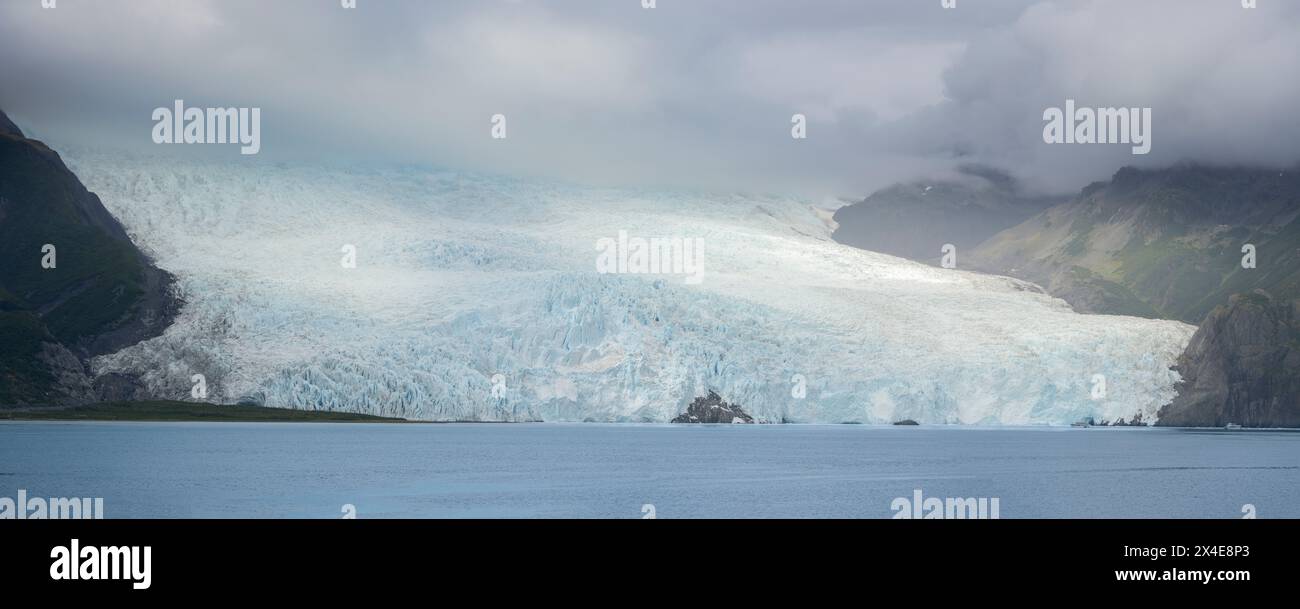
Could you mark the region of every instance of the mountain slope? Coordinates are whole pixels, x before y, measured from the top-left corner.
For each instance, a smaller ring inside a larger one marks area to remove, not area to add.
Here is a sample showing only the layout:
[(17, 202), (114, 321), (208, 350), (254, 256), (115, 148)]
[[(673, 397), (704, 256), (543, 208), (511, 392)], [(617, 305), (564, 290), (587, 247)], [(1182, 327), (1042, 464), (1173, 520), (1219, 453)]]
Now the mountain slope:
[(874, 193), (862, 201), (835, 211), (834, 220), (838, 225), (833, 237), (838, 242), (872, 251), (889, 254), (938, 266), (942, 247), (949, 243), (957, 247), (959, 259), (967, 251), (1002, 230), (1016, 225), (1033, 215), (1061, 201), (1061, 197), (1037, 197), (1024, 194), (1012, 177), (993, 169), (976, 166), (960, 167), (961, 179), (916, 182), (896, 185)]
[[(97, 372), (139, 375), (151, 394), (164, 399), (188, 396), (193, 373), (206, 375), (209, 399), (308, 409), (351, 411), (426, 420), (532, 420), (669, 421), (710, 390), (759, 421), (1066, 424), (1081, 418), (1150, 420), (1172, 397), (1176, 376), (1169, 369), (1193, 329), (1177, 322), (1080, 315), (1021, 281), (927, 266), (836, 244), (819, 209), (783, 198), (600, 189), (409, 168), (270, 166), (243, 159), (226, 163), (188, 163), (87, 153), (75, 157), (73, 167), (177, 280), (188, 304), (163, 336), (93, 360)], [(622, 232), (635, 237), (701, 238), (704, 272), (697, 286), (680, 275), (598, 274), (597, 244)], [(1093, 401), (1090, 389), (1097, 373), (1107, 377), (1108, 397)], [(356, 269), (341, 265), (348, 245), (356, 247)]]
[[(1199, 323), (1213, 307), (1226, 303), (1231, 295), (1261, 288), (1284, 300), (1300, 296), (1300, 171), (1224, 168), (1185, 165), (1161, 170), (1121, 169), (1110, 182), (1091, 185), (1071, 201), (1047, 210), (981, 244), (966, 260), (981, 270), (1023, 278), (1045, 286), (1049, 293), (1062, 297), (1081, 311), (1161, 317)], [(1242, 247), (1250, 243), (1256, 248), (1256, 268), (1242, 268)]]
[[(77, 403), (96, 399), (84, 361), (159, 334), (167, 324), (174, 306), (168, 291), (170, 276), (154, 267), (93, 193), (87, 191), (56, 154), (41, 142), (29, 139), (0, 111), (0, 261), (0, 374), (0, 405), (35, 403)], [(45, 268), (46, 246), (53, 246), (53, 268)]]

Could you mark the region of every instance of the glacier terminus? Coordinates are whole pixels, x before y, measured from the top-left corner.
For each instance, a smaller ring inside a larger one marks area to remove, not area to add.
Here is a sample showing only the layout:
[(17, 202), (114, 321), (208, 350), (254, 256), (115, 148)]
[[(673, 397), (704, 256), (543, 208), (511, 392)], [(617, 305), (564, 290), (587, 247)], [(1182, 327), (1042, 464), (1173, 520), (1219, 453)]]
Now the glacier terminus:
[[(1180, 322), (1075, 313), (1062, 301), (1023, 281), (925, 265), (834, 243), (828, 211), (805, 200), (786, 197), (601, 188), (413, 167), (334, 167), (222, 161), (162, 161), (85, 151), (68, 154), (71, 167), (161, 267), (175, 274), (184, 306), (175, 324), (159, 337), (94, 360), (95, 372), (135, 374), (153, 395), (188, 399), (192, 374), (205, 375), (209, 401), (376, 414), (426, 420), (667, 422), (711, 390), (763, 423), (885, 423), (909, 418), (922, 423), (1002, 425), (1067, 424), (1080, 419), (1154, 421), (1158, 408), (1172, 400), (1178, 376), (1170, 368), (1195, 329)], [(622, 234), (700, 243), (701, 274), (695, 284), (665, 274), (597, 272), (599, 240)], [(341, 249), (351, 245), (356, 265), (340, 265)]]

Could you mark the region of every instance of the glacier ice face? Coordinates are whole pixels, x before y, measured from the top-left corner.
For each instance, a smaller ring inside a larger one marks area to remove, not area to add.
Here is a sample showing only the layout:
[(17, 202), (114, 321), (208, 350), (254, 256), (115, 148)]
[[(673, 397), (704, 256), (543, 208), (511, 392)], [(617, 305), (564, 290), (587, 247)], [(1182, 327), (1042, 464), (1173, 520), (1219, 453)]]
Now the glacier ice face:
[[(176, 275), (186, 305), (174, 326), (160, 337), (95, 360), (96, 372), (134, 372), (158, 395), (189, 398), (192, 373), (205, 374), (211, 402), (253, 398), (270, 406), (363, 412), (428, 420), (530, 420), (667, 421), (710, 388), (762, 421), (886, 423), (906, 418), (928, 423), (1066, 424), (1087, 416), (1111, 420), (1141, 415), (1149, 422), (1172, 397), (1177, 375), (1169, 369), (1194, 329), (1178, 322), (1074, 314), (1064, 303), (1016, 280), (931, 267), (833, 243), (823, 209), (784, 198), (600, 189), (412, 168), (352, 169), (145, 159), (74, 151), (69, 164), (160, 265)], [(622, 231), (641, 237), (701, 238), (705, 246), (703, 283), (688, 286), (680, 276), (597, 274), (595, 244)], [(356, 246), (357, 268), (340, 265), (345, 243)], [(1105, 375), (1105, 396), (1094, 400), (1095, 375)]]

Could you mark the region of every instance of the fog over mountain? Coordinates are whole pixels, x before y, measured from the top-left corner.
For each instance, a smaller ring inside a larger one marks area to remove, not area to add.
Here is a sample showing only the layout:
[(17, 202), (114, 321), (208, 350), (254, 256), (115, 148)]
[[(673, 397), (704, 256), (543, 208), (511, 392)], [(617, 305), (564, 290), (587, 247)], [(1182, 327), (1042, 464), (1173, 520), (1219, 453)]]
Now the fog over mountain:
[[(0, 104), (33, 135), (53, 143), (150, 149), (150, 112), (179, 98), (196, 105), (261, 107), (264, 111), (264, 158), (433, 164), (483, 171), (555, 177), (596, 184), (675, 186), (857, 197), (902, 180), (950, 175), (958, 165), (976, 163), (1006, 169), (1032, 189), (1064, 193), (1109, 176), (1122, 165), (1163, 166), (1178, 162), (1291, 166), (1300, 156), (1300, 79), (1300, 2), (1263, 2), (1249, 11), (1233, 0), (966, 1), (945, 11), (938, 0), (830, 0), (812, 5), (772, 1), (661, 2), (652, 10), (633, 0), (599, 2), (517, 1), (361, 2), (349, 11), (328, 0), (62, 1), (51, 11), (35, 0), (0, 4)], [(1070, 99), (1084, 105), (1153, 108), (1152, 153), (1134, 157), (1127, 146), (1050, 146), (1042, 143), (1042, 111)], [(490, 117), (500, 112), (510, 120), (508, 143), (489, 138)], [(807, 115), (809, 139), (790, 139), (790, 116)], [(226, 155), (230, 150), (199, 146), (184, 153)]]

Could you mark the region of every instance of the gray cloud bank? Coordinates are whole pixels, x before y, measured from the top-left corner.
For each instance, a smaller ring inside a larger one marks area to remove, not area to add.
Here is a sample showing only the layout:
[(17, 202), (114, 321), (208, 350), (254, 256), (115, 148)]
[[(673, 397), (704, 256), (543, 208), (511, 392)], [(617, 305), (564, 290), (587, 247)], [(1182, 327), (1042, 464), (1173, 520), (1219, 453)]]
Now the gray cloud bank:
[[(60, 0), (55, 9), (43, 9), (39, 0), (7, 0), (0, 5), (0, 106), (31, 133), (58, 142), (161, 151), (150, 142), (151, 111), (179, 98), (198, 106), (262, 107), (262, 158), (431, 164), (499, 173), (549, 176), (595, 184), (677, 186), (853, 197), (895, 181), (949, 173), (956, 164), (976, 162), (1003, 167), (1042, 190), (1068, 190), (1107, 176), (1121, 165), (1160, 166), (1182, 161), (1293, 166), (1300, 156), (1300, 2), (1261, 0), (1257, 9), (1242, 9), (1239, 0), (958, 0), (956, 9), (942, 9), (939, 0), (658, 0), (655, 9), (643, 9), (640, 0), (358, 0), (358, 9), (342, 9), (337, 0)], [(1088, 106), (1152, 107), (1153, 149), (1147, 156), (1132, 156), (1129, 146), (1046, 145), (1042, 140), (1042, 111), (1069, 98)], [(507, 115), (509, 138), (503, 142), (489, 138), (492, 114)], [(808, 140), (790, 139), (790, 116), (808, 116)], [(239, 156), (232, 147), (214, 153)]]

